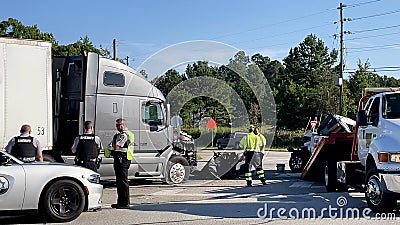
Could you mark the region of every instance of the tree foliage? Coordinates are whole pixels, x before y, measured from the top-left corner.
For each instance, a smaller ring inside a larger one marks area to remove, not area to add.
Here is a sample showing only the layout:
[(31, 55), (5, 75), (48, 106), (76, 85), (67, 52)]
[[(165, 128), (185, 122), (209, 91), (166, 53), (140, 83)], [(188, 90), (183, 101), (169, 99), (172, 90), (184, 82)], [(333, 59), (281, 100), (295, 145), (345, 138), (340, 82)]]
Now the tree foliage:
[(74, 43), (66, 45), (61, 45), (57, 42), (52, 33), (41, 32), (36, 24), (31, 26), (24, 25), (18, 20), (13, 18), (9, 18), (8, 20), (0, 22), (0, 37), (5, 37), (23, 39), (44, 40), (52, 43), (52, 55), (57, 56), (69, 56), (80, 55), (83, 51), (90, 52), (95, 52), (107, 57), (110, 57), (110, 52), (106, 49), (101, 48), (99, 49), (94, 46), (87, 36), (81, 37), (80, 40)]

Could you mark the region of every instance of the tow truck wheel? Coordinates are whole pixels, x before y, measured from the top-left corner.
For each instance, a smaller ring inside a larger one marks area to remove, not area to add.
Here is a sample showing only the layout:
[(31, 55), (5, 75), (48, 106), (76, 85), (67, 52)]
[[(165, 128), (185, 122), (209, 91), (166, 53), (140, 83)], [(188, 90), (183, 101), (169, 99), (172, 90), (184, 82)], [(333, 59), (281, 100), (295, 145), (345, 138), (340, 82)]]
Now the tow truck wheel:
[(166, 181), (169, 184), (179, 184), (183, 182), (188, 179), (190, 171), (188, 162), (184, 157), (180, 156), (174, 156), (169, 160), (167, 168)]
[(392, 212), (395, 207), (396, 207), (397, 201), (396, 197), (391, 194), (386, 192), (382, 189), (382, 185), (379, 176), (379, 174), (376, 168), (371, 168), (368, 172), (367, 174), (366, 187), (365, 197), (369, 208), (374, 212)]
[(336, 166), (336, 162), (332, 160), (327, 160), (325, 164), (324, 174), (324, 178), (326, 190), (328, 192), (332, 192), (336, 191), (337, 185), (337, 180), (336, 170), (337, 170)]

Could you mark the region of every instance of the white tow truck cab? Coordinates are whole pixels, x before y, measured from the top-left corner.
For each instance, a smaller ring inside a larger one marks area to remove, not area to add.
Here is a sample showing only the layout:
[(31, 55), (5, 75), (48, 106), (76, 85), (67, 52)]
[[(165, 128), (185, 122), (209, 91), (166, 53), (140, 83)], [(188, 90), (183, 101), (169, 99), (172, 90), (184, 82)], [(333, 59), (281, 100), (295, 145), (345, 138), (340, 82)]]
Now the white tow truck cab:
[[(44, 148), (44, 152), (52, 156), (58, 161), (62, 160), (73, 165), (75, 157), (70, 149), (76, 136), (82, 133), (84, 121), (91, 120), (94, 124), (94, 133), (100, 137), (106, 147), (116, 132), (115, 121), (119, 118), (125, 118), (128, 128), (135, 134), (134, 149), (134, 156), (129, 172), (129, 179), (161, 179), (167, 182), (180, 183), (189, 176), (189, 166), (196, 166), (196, 150), (192, 139), (182, 143), (177, 130), (171, 126), (169, 106), (162, 93), (139, 73), (125, 64), (110, 59), (104, 58), (95, 53), (85, 53), (79, 56), (61, 57), (51, 57), (51, 44), (43, 41), (0, 38), (0, 85), (4, 91), (0, 92), (0, 121), (6, 121), (0, 130), (1, 139), (0, 148), (4, 148), (10, 138), (19, 134), (18, 130), (23, 123), (31, 124), (33, 130), (32, 135), (38, 137)], [(102, 179), (114, 179), (113, 158), (106, 158), (101, 153), (102, 161), (99, 170)]]
[(366, 88), (366, 94), (359, 102), (357, 117), (357, 121), (354, 128), (351, 133), (332, 133), (322, 139), (307, 164), (302, 173), (304, 179), (324, 180), (327, 191), (340, 191), (347, 190), (347, 185), (358, 185), (364, 190), (368, 206), (375, 212), (385, 212), (393, 210), (396, 206), (400, 191), (400, 90), (397, 88)]

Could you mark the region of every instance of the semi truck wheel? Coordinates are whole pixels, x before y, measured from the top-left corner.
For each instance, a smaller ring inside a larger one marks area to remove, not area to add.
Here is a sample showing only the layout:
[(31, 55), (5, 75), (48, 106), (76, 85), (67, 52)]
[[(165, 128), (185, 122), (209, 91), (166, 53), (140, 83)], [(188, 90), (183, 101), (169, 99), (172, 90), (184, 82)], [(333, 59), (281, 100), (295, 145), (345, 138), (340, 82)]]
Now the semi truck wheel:
[(189, 168), (189, 164), (187, 160), (184, 157), (180, 156), (173, 156), (168, 162), (166, 178), (166, 182), (170, 184), (179, 184), (183, 182), (189, 178), (190, 169)]
[(376, 168), (371, 168), (367, 173), (365, 197), (369, 208), (374, 212), (392, 212), (395, 207), (396, 207), (397, 201), (396, 197), (393, 195), (389, 193), (383, 191), (381, 182), (379, 176), (379, 174)]

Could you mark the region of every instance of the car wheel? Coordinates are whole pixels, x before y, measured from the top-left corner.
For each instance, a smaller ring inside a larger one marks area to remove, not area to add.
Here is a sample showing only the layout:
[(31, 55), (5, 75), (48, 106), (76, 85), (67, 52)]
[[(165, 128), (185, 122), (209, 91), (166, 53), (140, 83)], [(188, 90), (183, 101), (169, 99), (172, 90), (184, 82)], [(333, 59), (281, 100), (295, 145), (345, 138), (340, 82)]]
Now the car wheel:
[(293, 173), (297, 173), (302, 172), (303, 169), (305, 165), (305, 163), (300, 155), (292, 152), (291, 157), (289, 160), (289, 166), (291, 170)]
[(183, 157), (181, 156), (174, 156), (169, 160), (167, 168), (166, 181), (169, 184), (179, 184), (183, 182), (189, 178), (189, 173), (190, 173), (188, 161)]
[(69, 180), (59, 180), (54, 183), (45, 191), (43, 201), (43, 208), (42, 210), (46, 217), (53, 221), (58, 222), (68, 222), (73, 220), (77, 218), (82, 212), (84, 208), (85, 204), (85, 195), (82, 189), (76, 182)]
[(221, 142), (217, 143), (217, 148), (220, 150), (224, 149), (223, 148), (221, 143), (219, 143)]
[(379, 174), (376, 168), (371, 168), (367, 173), (365, 197), (369, 208), (374, 212), (392, 212), (392, 210), (396, 207), (397, 201), (396, 197), (388, 193), (384, 192), (379, 176)]

